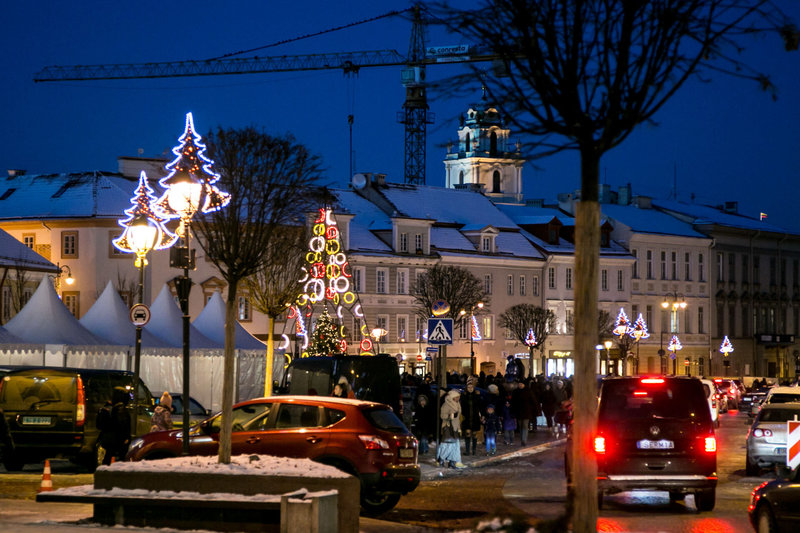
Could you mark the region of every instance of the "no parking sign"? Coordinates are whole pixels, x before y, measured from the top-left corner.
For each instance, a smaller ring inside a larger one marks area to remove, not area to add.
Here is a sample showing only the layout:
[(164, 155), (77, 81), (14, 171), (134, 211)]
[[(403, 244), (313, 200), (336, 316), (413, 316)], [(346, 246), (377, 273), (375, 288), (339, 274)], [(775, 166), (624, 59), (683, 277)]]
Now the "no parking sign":
[(787, 421), (787, 466), (791, 469), (797, 468), (800, 463), (800, 421), (795, 420), (793, 421)]

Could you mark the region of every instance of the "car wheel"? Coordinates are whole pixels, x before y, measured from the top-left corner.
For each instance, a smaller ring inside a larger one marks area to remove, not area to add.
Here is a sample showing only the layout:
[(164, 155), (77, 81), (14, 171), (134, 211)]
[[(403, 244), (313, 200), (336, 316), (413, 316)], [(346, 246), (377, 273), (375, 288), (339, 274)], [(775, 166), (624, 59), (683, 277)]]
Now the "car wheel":
[(715, 489), (703, 489), (705, 490), (700, 490), (695, 493), (695, 505), (698, 511), (703, 512), (707, 512), (712, 511), (715, 505)]
[(752, 463), (750, 459), (749, 452), (746, 455), (746, 468), (745, 468), (747, 476), (756, 476), (760, 474), (760, 469), (757, 464)]
[(19, 471), (23, 470), (25, 463), (18, 455), (12, 454), (7, 455), (9, 456), (4, 456), (3, 461), (3, 465), (7, 471)]
[(756, 529), (757, 533), (778, 533), (778, 527), (772, 512), (767, 505), (760, 505), (757, 512)]
[(361, 502), (362, 514), (366, 516), (377, 516), (390, 510), (396, 506), (400, 499), (400, 494), (394, 493), (389, 493), (369, 492), (361, 496)]

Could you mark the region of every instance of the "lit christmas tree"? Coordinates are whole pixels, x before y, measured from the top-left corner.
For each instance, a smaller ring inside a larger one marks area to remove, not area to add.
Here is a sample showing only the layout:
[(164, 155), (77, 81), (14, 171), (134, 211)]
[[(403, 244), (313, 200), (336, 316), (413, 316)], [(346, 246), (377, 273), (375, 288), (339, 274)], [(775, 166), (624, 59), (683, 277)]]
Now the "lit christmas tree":
[(631, 329), (630, 322), (624, 310), (624, 308), (620, 308), (620, 311), (617, 317), (613, 331), (614, 334), (618, 336), (629, 334)]
[(534, 332), (532, 328), (530, 328), (527, 333), (527, 335), (525, 341), (526, 345), (530, 347), (536, 346), (537, 342)]
[(640, 313), (632, 328), (630, 328), (629, 335), (638, 341), (638, 340), (649, 337), (649, 333), (647, 329), (646, 323), (641, 313)]
[(719, 351), (724, 354), (725, 357), (727, 357), (729, 353), (734, 351), (733, 345), (727, 336), (725, 336), (720, 348)]
[(323, 308), (322, 314), (317, 319), (312, 336), (308, 351), (309, 356), (329, 356), (343, 353), (343, 347), (344, 339), (338, 335), (340, 328), (334, 322), (328, 313), (327, 308)]
[(676, 352), (682, 349), (682, 344), (681, 344), (677, 335), (674, 335), (671, 339), (668, 345), (668, 350), (672, 352), (672, 358), (675, 359), (675, 352)]

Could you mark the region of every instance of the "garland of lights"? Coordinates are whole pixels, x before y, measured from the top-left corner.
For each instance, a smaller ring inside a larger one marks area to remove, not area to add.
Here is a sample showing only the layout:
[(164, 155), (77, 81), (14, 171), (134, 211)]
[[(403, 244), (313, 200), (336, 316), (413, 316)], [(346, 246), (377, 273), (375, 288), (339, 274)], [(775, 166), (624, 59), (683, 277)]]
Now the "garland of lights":
[(481, 341), (482, 339), (478, 324), (477, 319), (473, 314), (471, 317), (471, 333), (472, 341)]

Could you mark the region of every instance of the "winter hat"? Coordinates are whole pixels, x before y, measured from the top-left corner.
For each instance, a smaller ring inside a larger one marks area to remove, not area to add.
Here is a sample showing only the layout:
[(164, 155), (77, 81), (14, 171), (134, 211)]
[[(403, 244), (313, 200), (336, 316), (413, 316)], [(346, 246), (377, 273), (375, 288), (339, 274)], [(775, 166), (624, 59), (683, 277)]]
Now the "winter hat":
[(171, 409), (172, 405), (172, 398), (170, 394), (166, 391), (162, 394), (162, 395), (159, 401), (159, 405), (161, 405), (168, 409)]
[(499, 394), (499, 391), (497, 385), (492, 383), (488, 387), (488, 392), (492, 394)]
[(494, 404), (491, 404), (491, 403), (486, 406), (487, 411), (489, 409), (490, 409), (494, 410), (495, 408)]
[(510, 361), (514, 360), (514, 356), (513, 355), (509, 355), (508, 357), (507, 355), (507, 359), (510, 363)]
[(341, 375), (339, 378), (337, 383), (340, 385), (349, 387), (349, 382), (346, 377), (347, 376)]
[(456, 389), (451, 389), (453, 390), (448, 391), (446, 397), (449, 398), (455, 399), (459, 397), (460, 396), (460, 392)]

